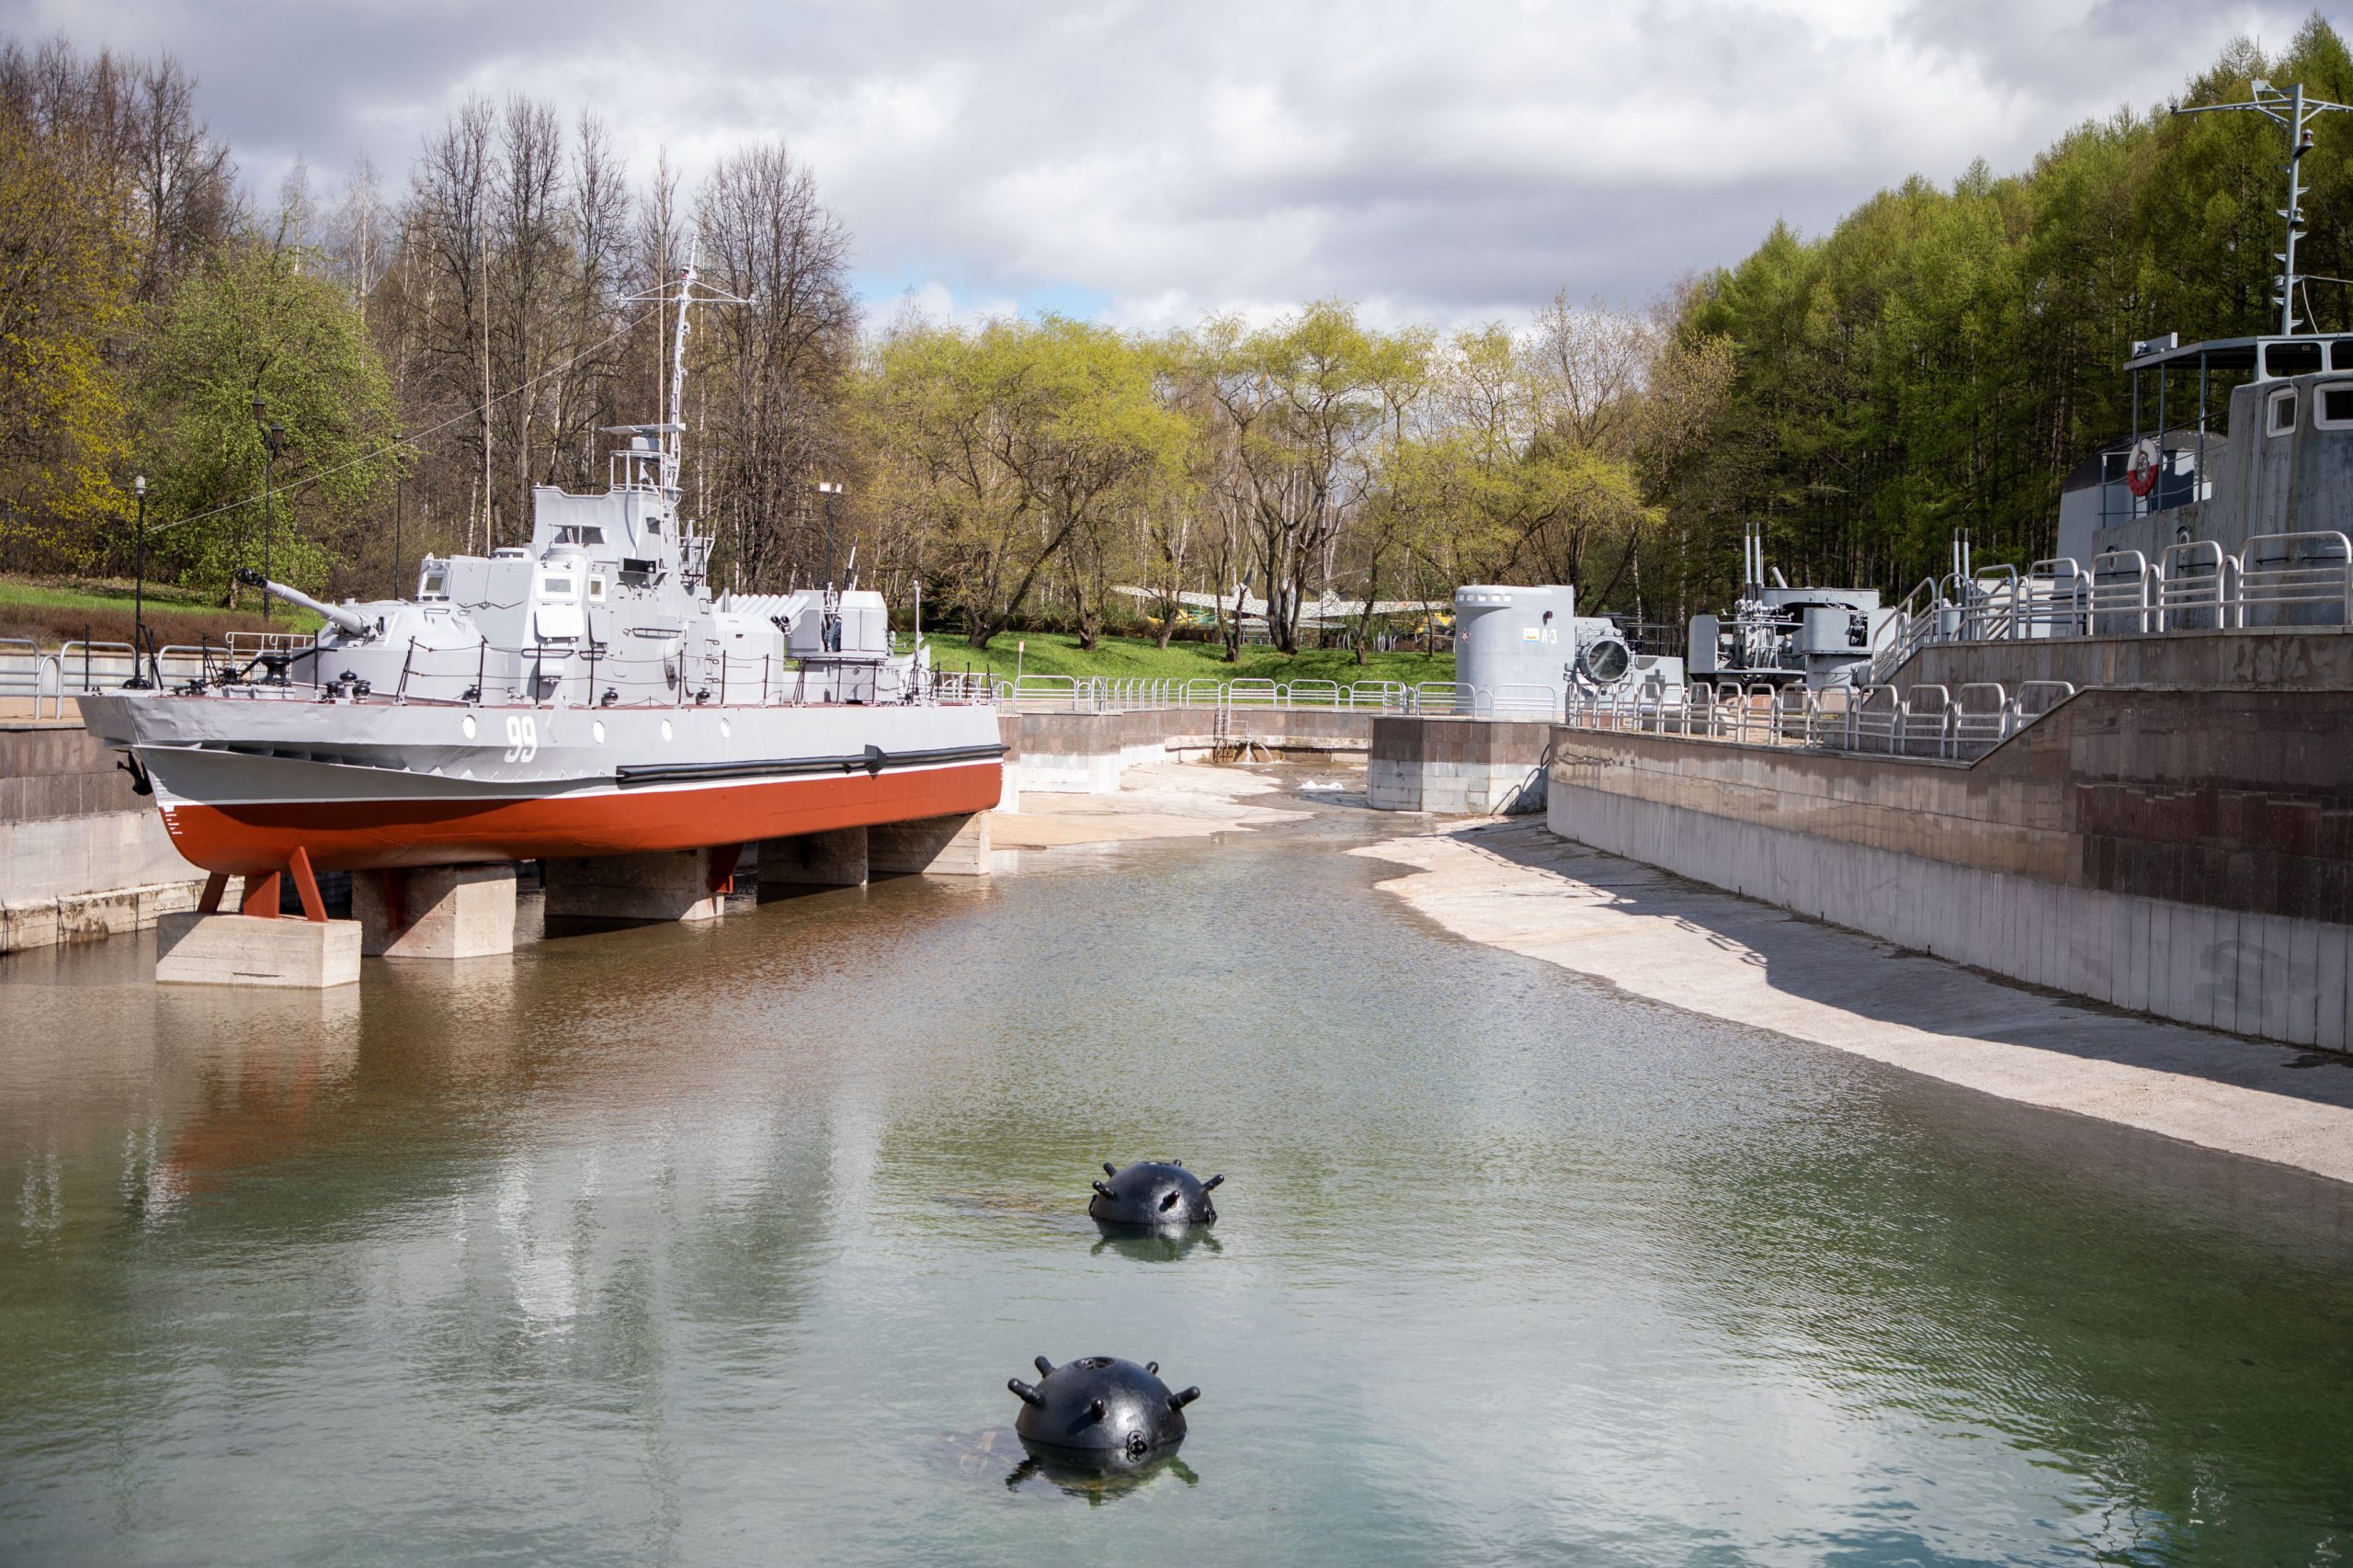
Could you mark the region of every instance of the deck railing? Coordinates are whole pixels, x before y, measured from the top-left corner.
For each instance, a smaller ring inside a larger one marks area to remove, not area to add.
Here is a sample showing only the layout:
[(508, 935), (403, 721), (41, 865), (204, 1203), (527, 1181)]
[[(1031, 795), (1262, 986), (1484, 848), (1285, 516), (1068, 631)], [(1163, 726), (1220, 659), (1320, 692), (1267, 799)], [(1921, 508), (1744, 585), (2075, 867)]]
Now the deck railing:
[(1867, 676), (1871, 683), (1886, 682), (1920, 649), (1938, 642), (2123, 636), (2303, 626), (2353, 628), (2353, 546), (2342, 531), (2325, 530), (2256, 536), (2234, 556), (2211, 540), (2189, 540), (2169, 546), (2153, 562), (2138, 550), (2104, 552), (2085, 564), (2065, 556), (2037, 562), (2022, 575), (2006, 565), (1924, 583), (1897, 606), (1878, 632)]
[(2066, 681), (2024, 683), (2015, 693), (1997, 683), (1971, 683), (1955, 689), (1927, 682), (1900, 690), (1888, 685), (1809, 689), (1800, 686), (1712, 684), (1573, 696), (1563, 722), (1571, 728), (1628, 732), (1736, 743), (1967, 761), (1982, 756), (2075, 693)]

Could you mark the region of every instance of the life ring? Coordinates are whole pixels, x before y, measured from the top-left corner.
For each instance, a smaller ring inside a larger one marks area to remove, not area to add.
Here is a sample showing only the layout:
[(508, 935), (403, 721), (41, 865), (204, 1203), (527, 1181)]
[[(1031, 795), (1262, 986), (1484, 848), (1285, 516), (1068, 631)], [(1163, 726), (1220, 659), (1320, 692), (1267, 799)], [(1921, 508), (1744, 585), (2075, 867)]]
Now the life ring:
[(2162, 460), (2157, 437), (2151, 436), (2141, 438), (2133, 448), (2128, 464), (2126, 481), (2129, 489), (2135, 497), (2146, 497), (2155, 488)]

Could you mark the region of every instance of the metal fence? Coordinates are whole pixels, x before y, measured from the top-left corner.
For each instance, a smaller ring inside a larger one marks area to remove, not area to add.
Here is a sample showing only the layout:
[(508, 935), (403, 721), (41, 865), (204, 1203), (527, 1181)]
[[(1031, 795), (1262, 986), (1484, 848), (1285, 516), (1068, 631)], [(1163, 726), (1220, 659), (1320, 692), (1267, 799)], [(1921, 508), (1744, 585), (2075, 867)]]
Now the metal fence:
[(1978, 758), (2075, 693), (2072, 683), (2034, 680), (2012, 692), (1998, 683), (1971, 683), (1953, 688), (1924, 683), (1900, 690), (1891, 686), (1842, 687), (1813, 690), (1799, 686), (1699, 684), (1646, 692), (1573, 695), (1564, 719), (1567, 726), (1751, 744), (1964, 761)]
[(2177, 542), (2153, 561), (2138, 551), (2107, 551), (2086, 564), (2063, 556), (2034, 562), (2023, 575), (2006, 565), (1924, 581), (1896, 608), (1874, 647), (1868, 677), (1882, 683), (1922, 648), (1937, 642), (2160, 634), (2167, 632), (2288, 627), (2353, 627), (2353, 543), (2338, 530), (2256, 536), (2234, 556), (2211, 540)]
[(1563, 699), (1552, 687), (1539, 685), (1505, 685), (1491, 688), (1453, 682), (1362, 681), (1345, 685), (1326, 678), (1283, 682), (1265, 678), (1162, 680), (1026, 675), (998, 685), (998, 704), (1006, 710), (1035, 713), (1104, 713), (1147, 710), (1358, 712), (1392, 715), (1558, 721)]

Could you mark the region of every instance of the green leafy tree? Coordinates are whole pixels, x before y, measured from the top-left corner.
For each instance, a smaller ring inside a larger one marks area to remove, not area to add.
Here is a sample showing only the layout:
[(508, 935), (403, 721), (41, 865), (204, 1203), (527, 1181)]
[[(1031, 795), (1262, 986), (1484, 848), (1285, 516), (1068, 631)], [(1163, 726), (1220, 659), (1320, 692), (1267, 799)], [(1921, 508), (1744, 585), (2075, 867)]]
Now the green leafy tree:
[(67, 136), (41, 133), (18, 113), (0, 109), (0, 522), (6, 525), (8, 556), (26, 565), (91, 567), (104, 557), (103, 528), (120, 514), (123, 499), (114, 479), (129, 443), (126, 402), (112, 354), (116, 337), (129, 324), (140, 252), (131, 229), (95, 159)]
[(1086, 581), (1110, 582), (1114, 528), (1140, 487), (1181, 470), (1188, 426), (1157, 395), (1157, 354), (1151, 347), (1107, 327), (1050, 316), (1035, 322), (992, 322), (975, 334), (922, 324), (900, 331), (882, 346), (859, 390), (862, 429), (881, 458), (885, 505), (909, 516), (926, 540), (927, 564), (979, 649), (1015, 622), (1065, 551), (1080, 554)]
[(141, 386), (148, 426), (151, 504), (166, 559), (187, 580), (227, 585), (235, 567), (261, 565), (265, 437), (253, 403), (264, 399), (264, 418), (283, 424), (285, 437), (271, 472), (271, 569), (281, 580), (322, 585), (331, 561), (359, 545), (367, 509), (403, 468), (391, 387), (351, 299), (342, 288), (309, 267), (299, 251), (247, 243), (227, 247), (176, 290), (154, 313), (141, 366)]

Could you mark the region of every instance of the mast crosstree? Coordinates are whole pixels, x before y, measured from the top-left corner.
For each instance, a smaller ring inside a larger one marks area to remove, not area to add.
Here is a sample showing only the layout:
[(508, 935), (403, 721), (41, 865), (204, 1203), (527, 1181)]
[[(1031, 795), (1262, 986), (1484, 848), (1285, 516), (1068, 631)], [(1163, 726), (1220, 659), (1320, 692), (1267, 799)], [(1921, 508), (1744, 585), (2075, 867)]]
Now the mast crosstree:
[(2281, 312), (2279, 331), (2282, 335), (2294, 335), (2298, 333), (2296, 251), (2298, 240), (2306, 224), (2301, 203), (2305, 187), (2301, 176), (2301, 161), (2312, 149), (2315, 139), (2309, 122), (2326, 112), (2353, 112), (2353, 107), (2307, 97), (2302, 82), (2284, 91), (2259, 78), (2252, 81), (2248, 101), (2175, 109), (2177, 116), (2222, 112), (2251, 112), (2262, 114), (2288, 131), (2290, 153), (2284, 170), (2288, 177), (2287, 206), (2278, 212), (2285, 223), (2284, 250), (2273, 255), (2281, 270), (2272, 279)]

